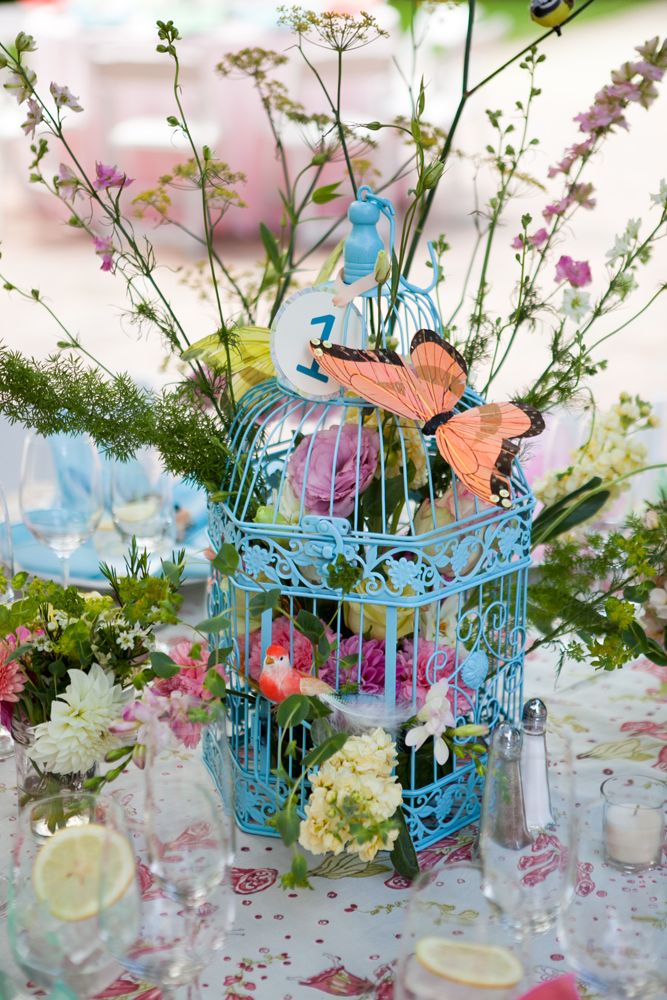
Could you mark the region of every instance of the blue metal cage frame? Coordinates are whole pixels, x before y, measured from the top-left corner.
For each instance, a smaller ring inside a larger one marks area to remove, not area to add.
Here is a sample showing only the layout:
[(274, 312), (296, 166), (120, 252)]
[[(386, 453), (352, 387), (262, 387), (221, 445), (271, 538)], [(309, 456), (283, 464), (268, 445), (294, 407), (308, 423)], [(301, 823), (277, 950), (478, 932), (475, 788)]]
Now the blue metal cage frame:
[[(240, 555), (239, 571), (225, 579), (214, 573), (209, 599), (211, 616), (227, 610), (229, 625), (214, 641), (231, 649), (228, 699), (229, 739), (236, 792), (237, 823), (245, 832), (277, 836), (269, 822), (285, 789), (273, 773), (279, 730), (271, 704), (255, 691), (259, 665), (278, 628), (293, 660), (304, 644), (289, 622), (300, 607), (329, 621), (332, 637), (356, 640), (356, 665), (342, 660), (338, 649), (330, 666), (337, 689), (344, 680), (363, 684), (364, 643), (381, 635), (384, 660), (381, 690), (389, 710), (401, 699), (418, 711), (420, 690), (447, 676), (455, 722), (487, 723), (492, 729), (500, 720), (518, 721), (521, 710), (528, 570), (530, 566), (532, 512), (535, 502), (518, 461), (512, 464), (510, 509), (493, 508), (463, 494), (452, 471), (448, 489), (449, 514), (442, 516), (443, 471), (433, 439), (422, 436), (419, 425), (342, 394), (325, 402), (296, 394), (288, 385), (271, 378), (248, 391), (239, 402), (228, 443), (233, 458), (220, 487), (228, 499), (210, 505), (210, 539), (216, 551), (223, 543), (232, 544)], [(479, 817), (481, 780), (470, 757), (452, 757), (446, 767), (398, 742), (405, 818), (416, 848), (425, 847)], [(436, 280), (437, 262), (430, 247), (434, 278), (430, 289), (420, 289), (401, 278), (396, 289), (376, 288), (361, 295), (364, 342), (368, 347), (390, 346), (407, 355), (414, 332), (423, 327), (442, 332), (437, 310), (429, 294)], [(333, 443), (330, 494), (315, 513), (308, 506), (308, 479), (318, 435), (325, 432)], [(356, 463), (346, 473), (357, 478), (351, 510), (337, 511), (336, 481), (342, 436), (356, 440)], [(367, 481), (360, 478), (362, 439), (370, 433), (379, 445), (372, 519), (366, 505)], [(255, 620), (250, 611), (250, 598), (269, 587), (282, 590), (281, 615), (267, 609)], [(330, 585), (329, 568), (338, 562), (357, 570), (360, 583), (348, 594)], [(306, 449), (304, 481), (295, 489), (289, 466), (297, 448)], [(306, 722), (286, 735), (302, 756), (309, 750), (310, 730)], [(205, 760), (220, 785), (220, 761), (212, 740), (205, 745)], [(390, 224), (390, 248), (393, 241), (393, 208), (362, 188), (359, 195), (375, 201)], [(456, 410), (478, 405), (484, 401), (469, 387)], [(303, 814), (309, 787), (301, 786), (298, 806)], [(280, 762), (291, 776), (294, 760)], [(265, 509), (261, 521), (254, 519), (259, 505)]]

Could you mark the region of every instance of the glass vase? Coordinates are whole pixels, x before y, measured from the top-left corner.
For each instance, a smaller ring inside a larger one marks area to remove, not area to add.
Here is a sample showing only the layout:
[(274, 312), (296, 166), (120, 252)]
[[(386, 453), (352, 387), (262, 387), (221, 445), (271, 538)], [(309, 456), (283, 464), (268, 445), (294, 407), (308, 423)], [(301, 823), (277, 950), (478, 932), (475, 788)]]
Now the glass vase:
[[(15, 715), (12, 720), (11, 728), (14, 744), (18, 804), (20, 813), (27, 806), (42, 799), (54, 796), (63, 791), (79, 792), (84, 791), (84, 781), (96, 776), (98, 769), (97, 762), (85, 772), (62, 774), (44, 770), (32, 760), (29, 754), (36, 740), (36, 728), (25, 720)], [(33, 832), (47, 837), (50, 833), (48, 819), (45, 815), (40, 821), (40, 829)]]

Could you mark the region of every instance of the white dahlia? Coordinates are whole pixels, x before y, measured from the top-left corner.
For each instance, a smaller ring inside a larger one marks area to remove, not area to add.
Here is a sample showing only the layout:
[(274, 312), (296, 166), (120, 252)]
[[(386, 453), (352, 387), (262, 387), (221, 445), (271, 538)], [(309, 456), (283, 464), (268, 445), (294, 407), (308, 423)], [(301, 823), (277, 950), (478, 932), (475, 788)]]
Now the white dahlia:
[(120, 686), (115, 684), (112, 672), (107, 673), (95, 662), (88, 672), (73, 669), (68, 672), (70, 682), (65, 692), (52, 702), (50, 721), (36, 726), (36, 740), (30, 752), (31, 759), (47, 770), (61, 774), (85, 772), (104, 756), (107, 751), (117, 745), (117, 740), (109, 733), (110, 726), (122, 713), (125, 697)]

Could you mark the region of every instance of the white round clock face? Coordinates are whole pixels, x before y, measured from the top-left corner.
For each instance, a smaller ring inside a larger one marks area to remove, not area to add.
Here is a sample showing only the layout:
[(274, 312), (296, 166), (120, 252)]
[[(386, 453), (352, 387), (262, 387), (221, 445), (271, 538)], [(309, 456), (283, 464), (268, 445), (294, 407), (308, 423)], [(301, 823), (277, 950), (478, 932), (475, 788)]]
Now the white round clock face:
[(311, 339), (318, 339), (327, 343), (337, 343), (356, 348), (362, 347), (362, 315), (353, 304), (341, 309), (333, 305), (334, 284), (303, 289), (287, 299), (275, 317), (271, 334), (271, 354), (279, 381), (291, 390), (308, 399), (325, 400), (336, 398), (342, 391), (341, 385), (324, 373), (310, 352), (309, 345)]

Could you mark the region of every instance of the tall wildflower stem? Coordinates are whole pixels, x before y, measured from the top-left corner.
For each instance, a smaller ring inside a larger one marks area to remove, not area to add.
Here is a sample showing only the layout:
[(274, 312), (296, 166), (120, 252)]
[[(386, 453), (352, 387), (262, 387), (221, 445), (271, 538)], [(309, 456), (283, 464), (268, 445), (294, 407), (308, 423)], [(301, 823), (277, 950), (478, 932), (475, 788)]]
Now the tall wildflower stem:
[[(475, 10), (475, 0), (469, 0), (468, 21), (464, 51), (461, 92), (458, 104), (443, 146), (438, 157), (439, 162), (445, 163), (450, 153), (455, 133), (469, 98), (485, 86), (534, 47), (539, 45), (556, 32), (555, 28), (546, 32), (503, 63), (474, 86), (468, 90), (468, 82)], [(425, 200), (417, 222), (406, 258), (404, 274), (408, 277), (415, 255), (420, 244), (438, 187), (436, 184), (429, 192)], [(584, 12), (595, 0), (584, 0), (561, 27), (569, 23)]]
[[(228, 331), (224, 315), (213, 253), (213, 232), (209, 207), (206, 192), (207, 169), (203, 163), (189, 128), (181, 99), (181, 90), (179, 81), (180, 65), (176, 50), (172, 43), (169, 48), (174, 64), (173, 94), (180, 118), (180, 127), (190, 146), (199, 175), (205, 243), (209, 268), (220, 325), (220, 331), (225, 352), (227, 382), (226, 389), (233, 410), (235, 404), (233, 385), (233, 371)], [(204, 147), (205, 163), (208, 159), (206, 146)]]

